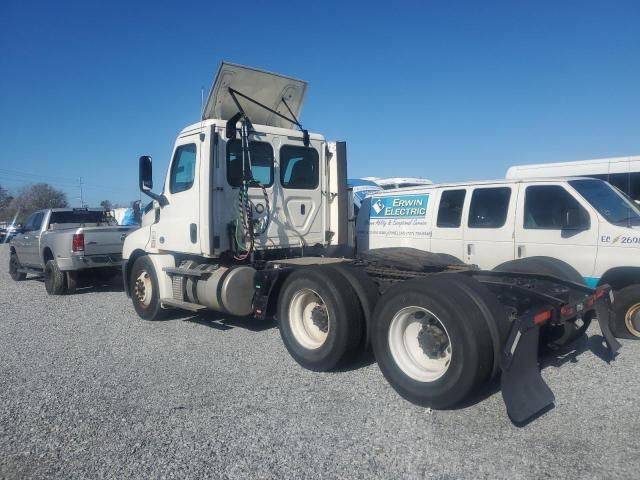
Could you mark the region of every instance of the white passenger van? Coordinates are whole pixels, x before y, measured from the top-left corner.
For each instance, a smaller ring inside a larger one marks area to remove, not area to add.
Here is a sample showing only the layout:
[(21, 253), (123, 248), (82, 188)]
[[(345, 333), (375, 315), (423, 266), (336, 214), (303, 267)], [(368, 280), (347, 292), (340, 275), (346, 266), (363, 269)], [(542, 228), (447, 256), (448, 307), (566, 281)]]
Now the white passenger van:
[(506, 178), (511, 179), (541, 178), (552, 177), (584, 177), (597, 178), (609, 182), (632, 198), (636, 203), (640, 203), (640, 156), (629, 156), (625, 157), (616, 157), (579, 161), (511, 166), (507, 171)]
[(357, 238), (359, 250), (390, 247), (411, 247), (433, 252), (451, 254), (467, 263), (478, 265), (481, 269), (491, 269), (510, 260), (535, 256), (555, 257), (572, 265), (590, 286), (609, 284), (616, 290), (616, 312), (620, 319), (624, 317), (628, 336), (640, 337), (640, 210), (619, 191), (603, 180), (584, 178), (563, 178), (558, 179), (504, 180), (497, 181), (432, 185), (378, 193), (364, 200), (357, 221)]

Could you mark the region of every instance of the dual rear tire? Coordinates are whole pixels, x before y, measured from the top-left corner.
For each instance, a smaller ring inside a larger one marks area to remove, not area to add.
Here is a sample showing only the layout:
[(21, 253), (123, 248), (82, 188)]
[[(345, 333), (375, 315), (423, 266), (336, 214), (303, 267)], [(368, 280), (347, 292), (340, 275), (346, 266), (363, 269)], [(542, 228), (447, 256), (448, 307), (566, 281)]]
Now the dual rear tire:
[(292, 272), (284, 282), (279, 296), (277, 318), (279, 328), (283, 342), (289, 353), (301, 366), (314, 371), (326, 371), (334, 369), (348, 362), (358, 350), (364, 329), (364, 315), (356, 293), (344, 275), (336, 267), (310, 267)]
[[(456, 274), (443, 274), (399, 283), (393, 286), (381, 297), (374, 314), (372, 334), (372, 346), (380, 369), (391, 386), (404, 398), (418, 405), (441, 409), (450, 408), (460, 403), (489, 381), (495, 371), (496, 352), (494, 339), (488, 324), (496, 320), (488, 317), (498, 314), (504, 317), (497, 320), (509, 324), (504, 309), (494, 310), (495, 306), (485, 297), (482, 286), (474, 280), (460, 277)], [(503, 335), (496, 329), (498, 337)]]

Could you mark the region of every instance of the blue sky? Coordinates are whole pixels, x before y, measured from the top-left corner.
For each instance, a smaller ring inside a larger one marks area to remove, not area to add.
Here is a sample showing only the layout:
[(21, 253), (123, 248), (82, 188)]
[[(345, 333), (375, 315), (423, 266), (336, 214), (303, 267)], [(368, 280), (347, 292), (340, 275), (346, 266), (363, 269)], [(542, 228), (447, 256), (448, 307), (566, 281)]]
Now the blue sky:
[(46, 181), (65, 190), (71, 203), (78, 203), (77, 177), (83, 176), (86, 198), (93, 207), (103, 199), (123, 202), (137, 198), (137, 157), (142, 154), (153, 155), (156, 185), (162, 182), (175, 135), (185, 125), (198, 120), (201, 86), (208, 90), (221, 60), (245, 64), (305, 79), (310, 83), (302, 118), (304, 126), (329, 138), (348, 141), (349, 176), (423, 176), (437, 181), (500, 178), (510, 164), (572, 160), (640, 153), (640, 1), (586, 1), (294, 2), (184, 2), (52, 1), (4, 0), (0, 5), (0, 183), (11, 190), (27, 182)]

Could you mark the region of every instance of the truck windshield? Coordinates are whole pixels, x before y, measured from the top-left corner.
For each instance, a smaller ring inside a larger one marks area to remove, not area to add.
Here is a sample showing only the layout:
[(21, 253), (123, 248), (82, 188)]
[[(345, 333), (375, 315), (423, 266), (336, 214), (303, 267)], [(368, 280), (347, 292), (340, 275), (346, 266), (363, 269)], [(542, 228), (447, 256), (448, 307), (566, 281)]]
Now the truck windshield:
[(76, 211), (60, 211), (52, 212), (49, 224), (75, 224), (98, 223), (108, 223), (108, 219), (106, 216), (104, 211), (97, 211), (80, 210)]
[(640, 226), (640, 210), (622, 194), (604, 181), (592, 179), (587, 179), (583, 180), (573, 180), (568, 183), (580, 194), (609, 222), (615, 225), (622, 226)]

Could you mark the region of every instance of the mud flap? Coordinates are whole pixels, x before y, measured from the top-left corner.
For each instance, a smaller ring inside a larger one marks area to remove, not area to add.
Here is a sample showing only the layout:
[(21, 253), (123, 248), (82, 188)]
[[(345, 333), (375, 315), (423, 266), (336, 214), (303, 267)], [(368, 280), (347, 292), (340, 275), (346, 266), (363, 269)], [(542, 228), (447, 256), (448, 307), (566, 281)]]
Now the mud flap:
[(514, 322), (503, 352), (501, 383), (502, 394), (509, 416), (514, 423), (520, 424), (524, 423), (553, 404), (555, 398), (551, 390), (542, 378), (538, 365), (538, 348), (540, 329), (536, 326), (526, 326), (525, 322), (518, 321)]
[(599, 297), (595, 304), (596, 314), (601, 331), (612, 357), (615, 357), (616, 353), (621, 347), (621, 345), (614, 336), (610, 328), (611, 323), (615, 321), (615, 313), (612, 307), (611, 298), (608, 293)]

